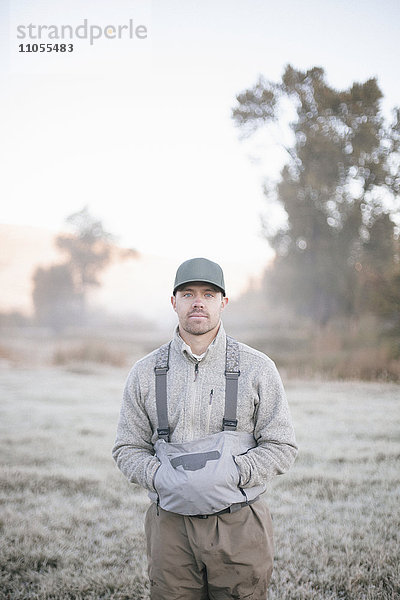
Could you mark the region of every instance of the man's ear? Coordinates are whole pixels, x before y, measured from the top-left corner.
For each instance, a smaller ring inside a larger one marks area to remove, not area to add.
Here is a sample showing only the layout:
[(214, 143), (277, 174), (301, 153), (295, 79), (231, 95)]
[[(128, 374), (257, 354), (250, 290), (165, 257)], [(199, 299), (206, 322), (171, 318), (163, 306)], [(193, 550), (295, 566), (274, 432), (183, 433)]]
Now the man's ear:
[(171, 304), (174, 310), (176, 311), (176, 300), (175, 296), (171, 296)]
[(222, 311), (226, 306), (228, 303), (229, 299), (226, 297), (222, 297), (221, 306)]

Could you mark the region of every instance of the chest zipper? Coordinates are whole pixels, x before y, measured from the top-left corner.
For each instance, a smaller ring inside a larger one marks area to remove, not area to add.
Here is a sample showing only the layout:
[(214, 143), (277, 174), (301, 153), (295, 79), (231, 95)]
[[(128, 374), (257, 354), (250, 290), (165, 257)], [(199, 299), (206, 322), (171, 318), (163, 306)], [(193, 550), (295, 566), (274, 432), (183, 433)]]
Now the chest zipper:
[[(194, 435), (195, 427), (195, 411), (197, 396), (197, 389), (196, 391), (197, 386), (196, 386), (193, 391), (192, 405), (191, 414), (191, 433), (192, 437)], [(199, 365), (197, 361), (195, 364), (194, 371), (194, 380), (192, 381), (196, 382), (198, 374), (199, 369)]]
[(211, 389), (209, 399), (208, 407), (207, 426), (207, 434), (209, 434), (210, 419), (212, 407), (213, 397), (214, 392), (213, 389)]

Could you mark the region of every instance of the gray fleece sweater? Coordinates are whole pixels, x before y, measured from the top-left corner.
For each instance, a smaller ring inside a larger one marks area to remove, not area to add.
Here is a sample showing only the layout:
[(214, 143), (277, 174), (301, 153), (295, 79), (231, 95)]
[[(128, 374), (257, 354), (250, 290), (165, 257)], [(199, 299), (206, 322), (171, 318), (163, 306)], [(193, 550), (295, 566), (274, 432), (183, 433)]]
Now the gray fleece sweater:
[[(294, 461), (297, 453), (297, 447), (288, 405), (280, 377), (274, 363), (264, 354), (240, 342), (240, 370), (237, 412), (238, 425), (236, 430), (252, 433), (258, 446), (235, 458), (240, 472), (240, 486), (246, 488), (267, 483), (273, 476), (286, 472)], [(217, 336), (200, 362), (192, 354), (189, 347), (179, 335), (177, 328), (171, 345), (168, 378), (168, 414), (171, 431), (170, 442), (180, 443), (197, 439), (221, 431), (225, 402), (225, 357), (226, 335), (221, 322)], [(154, 444), (157, 440), (157, 416), (155, 396), (155, 378), (154, 369), (157, 349), (137, 362), (130, 371), (125, 387), (113, 455), (118, 466), (128, 480), (154, 492), (154, 476), (160, 463), (154, 452)]]

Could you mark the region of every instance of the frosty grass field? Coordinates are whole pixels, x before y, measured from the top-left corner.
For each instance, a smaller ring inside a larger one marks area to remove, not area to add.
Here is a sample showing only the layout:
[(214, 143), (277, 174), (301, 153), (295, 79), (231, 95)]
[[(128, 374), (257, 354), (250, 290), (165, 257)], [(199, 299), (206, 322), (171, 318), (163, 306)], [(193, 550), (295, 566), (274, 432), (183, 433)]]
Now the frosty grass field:
[[(145, 492), (125, 480), (112, 461), (111, 454), (126, 369), (94, 366), (87, 369), (48, 368), (28, 369), (13, 368), (1, 370), (1, 498), (0, 599), (148, 599), (143, 524), (143, 518), (148, 502)], [(290, 473), (276, 479), (265, 497), (273, 514), (276, 543), (276, 562), (269, 598), (274, 600), (351, 599), (400, 599), (399, 511), (400, 405), (400, 385), (385, 383), (287, 381), (286, 385), (300, 448), (298, 460)]]

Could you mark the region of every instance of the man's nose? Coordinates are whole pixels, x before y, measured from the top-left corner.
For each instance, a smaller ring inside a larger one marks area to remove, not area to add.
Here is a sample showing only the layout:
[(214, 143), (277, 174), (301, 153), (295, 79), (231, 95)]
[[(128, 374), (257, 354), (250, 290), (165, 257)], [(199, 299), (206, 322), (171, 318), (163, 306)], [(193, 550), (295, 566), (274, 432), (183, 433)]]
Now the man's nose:
[(195, 296), (193, 299), (193, 303), (192, 303), (194, 307), (197, 307), (204, 306), (203, 298), (199, 295), (200, 296)]

